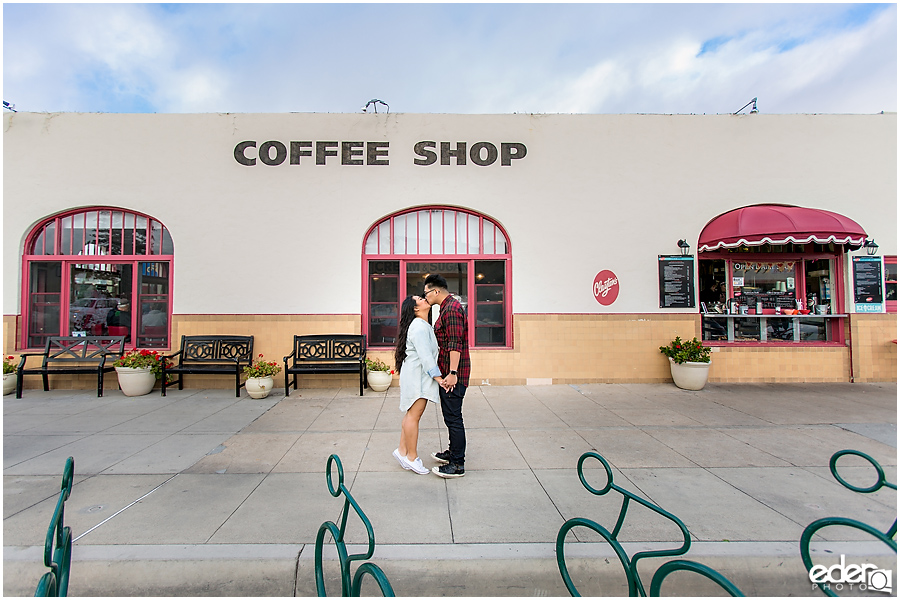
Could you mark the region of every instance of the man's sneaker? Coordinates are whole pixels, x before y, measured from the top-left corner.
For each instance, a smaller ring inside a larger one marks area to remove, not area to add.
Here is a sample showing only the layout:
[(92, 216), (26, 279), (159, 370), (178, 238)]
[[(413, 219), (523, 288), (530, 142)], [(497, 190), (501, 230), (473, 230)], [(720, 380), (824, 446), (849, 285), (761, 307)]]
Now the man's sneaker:
[(403, 456), (404, 467), (415, 472), (416, 473), (421, 475), (425, 475), (429, 473), (429, 469), (428, 469), (423, 465), (420, 457), (418, 457), (413, 461), (409, 461), (409, 459)]
[(465, 470), (463, 466), (453, 463), (449, 463), (435, 468), (431, 471), (436, 475), (443, 478), (452, 478), (463, 477), (465, 473)]
[(399, 449), (395, 449), (392, 453), (394, 457), (403, 468), (408, 470), (411, 468), (404, 463), (405, 457), (401, 456), (399, 452)]
[(450, 461), (450, 454), (449, 450), (445, 451), (435, 452), (431, 454), (432, 458), (437, 462), (442, 465), (448, 464)]

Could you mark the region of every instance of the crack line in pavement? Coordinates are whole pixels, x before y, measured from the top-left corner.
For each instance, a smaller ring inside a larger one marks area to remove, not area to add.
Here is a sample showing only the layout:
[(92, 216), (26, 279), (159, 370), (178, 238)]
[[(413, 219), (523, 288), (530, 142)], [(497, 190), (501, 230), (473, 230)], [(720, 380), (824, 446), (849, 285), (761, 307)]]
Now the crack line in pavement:
[(177, 473), (146, 494), (137, 499), (110, 516), (72, 540), (74, 543), (112, 519), (132, 506), (138, 503), (174, 479), (178, 475)]

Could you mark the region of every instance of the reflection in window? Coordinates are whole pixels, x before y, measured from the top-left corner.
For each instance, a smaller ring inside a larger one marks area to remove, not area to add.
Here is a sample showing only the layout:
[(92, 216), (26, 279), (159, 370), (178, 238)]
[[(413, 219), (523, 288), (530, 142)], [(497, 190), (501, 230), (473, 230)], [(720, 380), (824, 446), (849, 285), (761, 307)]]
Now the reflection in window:
[[(23, 314), (26, 324), (23, 334), (23, 344), (29, 348), (42, 347), (51, 335), (125, 335), (128, 344), (143, 347), (168, 347), (170, 325), (169, 272), (174, 246), (169, 232), (159, 221), (137, 213), (109, 208), (95, 208), (60, 215), (47, 219), (32, 230), (26, 242), (25, 257), (29, 284), (27, 297), (23, 299)], [(141, 256), (154, 258), (153, 262), (138, 261)], [(61, 298), (62, 290), (67, 290), (68, 298)], [(45, 261), (49, 256), (58, 257), (56, 261)]]
[(476, 314), (475, 319), (476, 345), (504, 345), (506, 341), (505, 328), (505, 306), (504, 302), (505, 280), (505, 261), (475, 261)]
[(374, 261), (369, 263), (369, 324), (368, 328), (369, 334), (368, 340), (370, 344), (395, 344), (399, 319), (399, 262), (393, 261)]

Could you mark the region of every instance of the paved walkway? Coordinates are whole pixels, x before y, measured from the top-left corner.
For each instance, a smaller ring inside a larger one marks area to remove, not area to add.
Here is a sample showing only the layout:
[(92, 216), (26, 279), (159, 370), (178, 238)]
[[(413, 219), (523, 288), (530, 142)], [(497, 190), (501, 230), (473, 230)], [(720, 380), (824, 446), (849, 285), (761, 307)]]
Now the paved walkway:
[[(886, 530), (898, 512), (896, 492), (885, 489), (868, 496), (852, 493), (833, 481), (827, 466), (833, 452), (850, 447), (870, 454), (885, 466), (889, 481), (896, 482), (897, 384), (711, 384), (698, 393), (663, 384), (587, 384), (519, 387), (472, 387), (463, 408), (468, 432), (467, 475), (452, 481), (401, 470), (391, 456), (399, 437), (398, 388), (359, 397), (353, 389), (301, 390), (288, 398), (276, 393), (265, 400), (237, 399), (227, 390), (184, 390), (129, 399), (113, 388), (101, 399), (86, 391), (26, 391), (22, 399), (4, 396), (4, 594), (31, 595), (42, 571), (41, 546), (55, 502), (65, 458), (75, 456), (75, 483), (65, 516), (76, 537), (69, 595), (314, 595), (312, 547), (320, 523), (337, 519), (343, 501), (328, 495), (323, 468), (331, 452), (341, 456), (347, 485), (372, 522), (378, 544), (374, 560), (385, 569), (398, 595), (567, 595), (556, 567), (553, 545), (562, 522), (579, 515), (612, 527), (619, 504), (610, 497), (593, 497), (581, 486), (574, 468), (581, 453), (597, 450), (614, 466), (614, 480), (682, 518), (695, 540), (688, 556), (721, 569), (749, 595), (811, 594), (796, 547), (804, 526), (823, 516), (849, 516)], [(626, 588), (613, 555), (595, 534), (578, 528), (570, 538), (572, 571), (584, 594), (623, 594)], [(634, 548), (659, 546), (679, 538), (676, 528), (635, 508), (620, 537)], [(896, 573), (896, 556), (851, 530), (827, 531), (820, 552), (873, 556)], [(447, 446), (439, 411), (431, 405), (423, 416), (419, 448), (427, 467), (430, 452)], [(852, 466), (845, 472), (861, 481), (872, 481), (874, 469)], [(347, 541), (364, 543), (364, 528), (352, 518)], [(602, 471), (592, 470), (598, 488), (603, 485)]]

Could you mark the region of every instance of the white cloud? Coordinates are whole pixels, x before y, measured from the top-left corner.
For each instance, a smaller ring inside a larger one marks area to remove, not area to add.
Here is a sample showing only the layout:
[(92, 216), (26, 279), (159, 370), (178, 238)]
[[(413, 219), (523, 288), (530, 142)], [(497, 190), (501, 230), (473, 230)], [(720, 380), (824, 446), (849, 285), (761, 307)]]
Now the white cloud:
[[(4, 5), (4, 97), (23, 110), (108, 110), (178, 112), (235, 111), (264, 112), (293, 111), (351, 112), (373, 97), (387, 101), (395, 112), (731, 112), (758, 95), (762, 112), (859, 112), (896, 111), (897, 24), (895, 4), (879, 9), (868, 19), (865, 5), (756, 4), (748, 5), (492, 4), (324, 4), (47, 5)], [(719, 40), (701, 53), (708, 40)]]

